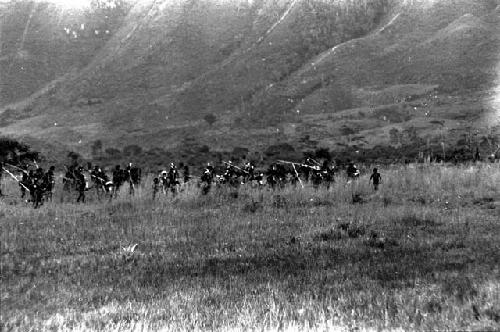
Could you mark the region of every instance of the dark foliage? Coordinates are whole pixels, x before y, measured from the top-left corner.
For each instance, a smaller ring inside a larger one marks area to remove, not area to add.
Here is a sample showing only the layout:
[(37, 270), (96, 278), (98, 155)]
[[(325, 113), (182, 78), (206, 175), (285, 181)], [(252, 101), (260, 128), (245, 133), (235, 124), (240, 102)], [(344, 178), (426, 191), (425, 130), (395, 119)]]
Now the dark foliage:
[(25, 144), (12, 139), (6, 138), (0, 138), (0, 162), (6, 162), (15, 165), (19, 165), (24, 164), (28, 162), (39, 161), (39, 152), (31, 151), (30, 147)]

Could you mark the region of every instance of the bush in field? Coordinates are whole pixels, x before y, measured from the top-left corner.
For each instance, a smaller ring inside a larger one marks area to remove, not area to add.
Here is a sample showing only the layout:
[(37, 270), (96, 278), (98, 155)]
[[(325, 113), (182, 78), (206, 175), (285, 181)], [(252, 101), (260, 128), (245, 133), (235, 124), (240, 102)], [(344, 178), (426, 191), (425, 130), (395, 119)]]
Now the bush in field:
[(125, 157), (138, 156), (143, 152), (141, 151), (143, 151), (141, 147), (137, 145), (129, 145), (123, 148), (123, 154)]

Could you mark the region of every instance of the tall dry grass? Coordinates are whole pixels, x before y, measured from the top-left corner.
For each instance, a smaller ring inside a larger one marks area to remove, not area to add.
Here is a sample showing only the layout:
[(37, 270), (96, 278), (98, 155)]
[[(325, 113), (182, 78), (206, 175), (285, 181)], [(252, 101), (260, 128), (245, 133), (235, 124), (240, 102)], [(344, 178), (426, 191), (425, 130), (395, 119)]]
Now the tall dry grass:
[[(12, 182), (3, 182), (3, 191), (9, 195), (0, 202), (1, 252), (1, 328), (7, 330), (99, 330), (103, 331), (186, 330), (385, 330), (498, 330), (500, 326), (500, 246), (500, 170), (497, 165), (448, 166), (416, 165), (382, 170), (383, 184), (378, 192), (373, 191), (368, 181), (369, 173), (350, 185), (341, 175), (331, 189), (288, 186), (276, 191), (265, 188), (215, 188), (208, 196), (202, 196), (195, 184), (187, 185), (176, 197), (160, 195), (156, 201), (152, 200), (150, 178), (130, 197), (125, 187), (116, 200), (99, 202), (90, 191), (86, 204), (60, 203), (60, 189), (53, 200), (36, 210), (19, 201), (17, 185)], [(136, 242), (138, 246), (133, 253), (122, 249)], [(362, 202), (353, 203), (353, 195), (360, 197)]]

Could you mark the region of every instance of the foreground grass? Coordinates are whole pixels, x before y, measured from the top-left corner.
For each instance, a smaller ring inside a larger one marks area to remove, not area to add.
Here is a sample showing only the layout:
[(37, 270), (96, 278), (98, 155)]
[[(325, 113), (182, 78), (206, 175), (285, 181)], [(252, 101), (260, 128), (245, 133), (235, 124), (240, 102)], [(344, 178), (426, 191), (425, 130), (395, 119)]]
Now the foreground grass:
[[(132, 199), (125, 194), (111, 203), (92, 202), (85, 205), (50, 203), (37, 210), (6, 200), (0, 203), (1, 249), (1, 330), (131, 330), (372, 330), (499, 330), (500, 325), (500, 171), (498, 164), (458, 168), (439, 166), (397, 168), (383, 171), (384, 183), (380, 192), (373, 193), (365, 178), (350, 186), (341, 178), (331, 190), (287, 187), (279, 191), (247, 188), (218, 190), (202, 197), (195, 186), (187, 188), (176, 198), (164, 197), (152, 203), (148, 184)], [(122, 248), (135, 243), (139, 245), (134, 253), (125, 252)], [(17, 188), (7, 183), (3, 190), (14, 194)], [(353, 205), (352, 194), (359, 194), (363, 201)]]

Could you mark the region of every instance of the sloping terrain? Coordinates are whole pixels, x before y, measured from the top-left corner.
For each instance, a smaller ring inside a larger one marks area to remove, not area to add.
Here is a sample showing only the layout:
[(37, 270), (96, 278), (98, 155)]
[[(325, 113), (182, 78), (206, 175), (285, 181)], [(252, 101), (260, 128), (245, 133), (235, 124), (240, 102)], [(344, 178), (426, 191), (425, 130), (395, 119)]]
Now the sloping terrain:
[[(492, 146), (491, 139), (499, 135), (498, 82), (500, 56), (500, 1), (417, 1), (369, 0), (356, 2), (300, 1), (147, 1), (137, 2), (105, 42), (94, 46), (83, 65), (63, 66), (51, 78), (60, 77), (27, 100), (0, 108), (0, 134), (33, 138), (50, 143), (59, 143), (86, 154), (95, 140), (102, 140), (105, 146), (122, 148), (128, 144), (136, 144), (146, 148), (159, 147), (171, 150), (181, 149), (188, 140), (208, 145), (212, 150), (231, 149), (238, 146), (258, 150), (277, 143), (292, 143), (298, 151), (324, 147), (334, 150), (415, 144), (420, 149), (440, 141), (451, 147), (466, 136), (475, 135), (475, 143), (487, 142), (480, 147), (487, 150)], [(208, 114), (213, 117), (214, 123), (204, 120)]]
[(67, 73), (80, 70), (92, 60), (98, 51), (110, 38), (122, 23), (123, 18), (129, 7), (124, 5), (115, 9), (112, 14), (109, 9), (97, 7), (91, 12), (87, 10), (65, 9), (48, 2), (36, 1), (17, 1), (7, 2), (3, 1), (0, 5), (0, 70), (2, 74), (0, 78), (0, 106), (24, 99), (49, 83)]

